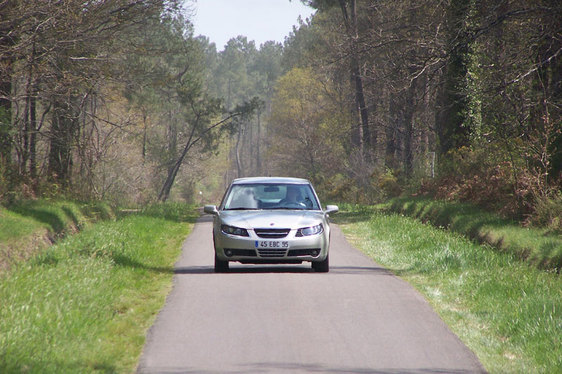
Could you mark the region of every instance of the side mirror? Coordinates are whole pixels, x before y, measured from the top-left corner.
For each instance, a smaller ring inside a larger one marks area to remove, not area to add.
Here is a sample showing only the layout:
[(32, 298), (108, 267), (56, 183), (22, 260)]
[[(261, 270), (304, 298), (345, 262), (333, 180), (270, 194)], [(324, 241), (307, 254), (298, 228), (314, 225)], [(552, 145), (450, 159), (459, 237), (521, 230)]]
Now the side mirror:
[(339, 210), (338, 206), (334, 205), (327, 205), (326, 208), (325, 213), (328, 214), (333, 213), (337, 213)]
[(205, 205), (203, 211), (208, 214), (212, 214), (214, 215), (218, 214), (218, 211), (216, 206), (214, 205)]

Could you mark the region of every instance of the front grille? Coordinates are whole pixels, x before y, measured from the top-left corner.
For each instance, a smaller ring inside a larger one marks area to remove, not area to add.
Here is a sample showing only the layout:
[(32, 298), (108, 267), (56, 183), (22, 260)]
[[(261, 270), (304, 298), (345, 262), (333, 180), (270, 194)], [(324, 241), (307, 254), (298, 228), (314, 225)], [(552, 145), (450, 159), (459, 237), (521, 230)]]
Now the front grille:
[(284, 257), (286, 252), (287, 252), (287, 249), (281, 248), (259, 248), (258, 250), (260, 257), (265, 257), (269, 258), (274, 257)]
[(291, 229), (273, 229), (270, 228), (266, 229), (256, 229), (254, 230), (255, 232), (260, 238), (277, 239), (286, 237), (289, 233)]

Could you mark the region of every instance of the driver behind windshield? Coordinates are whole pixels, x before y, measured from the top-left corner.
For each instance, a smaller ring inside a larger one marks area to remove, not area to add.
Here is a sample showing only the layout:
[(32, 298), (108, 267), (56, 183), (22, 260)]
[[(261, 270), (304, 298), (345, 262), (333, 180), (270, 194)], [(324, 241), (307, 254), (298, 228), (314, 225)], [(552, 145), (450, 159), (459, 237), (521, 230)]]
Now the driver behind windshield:
[(279, 202), (279, 204), (284, 205), (296, 205), (294, 204), (300, 205), (304, 205), (302, 202), (302, 197), (300, 193), (300, 188), (296, 186), (287, 186), (286, 195), (286, 197)]

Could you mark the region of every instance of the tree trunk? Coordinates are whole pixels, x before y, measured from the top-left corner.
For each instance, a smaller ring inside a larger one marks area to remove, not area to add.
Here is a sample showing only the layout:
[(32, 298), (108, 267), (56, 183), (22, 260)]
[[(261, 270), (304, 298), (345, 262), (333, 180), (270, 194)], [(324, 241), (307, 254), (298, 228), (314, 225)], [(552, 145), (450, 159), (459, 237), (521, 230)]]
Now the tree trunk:
[(34, 89), (31, 97), (29, 98), (30, 102), (30, 123), (29, 146), (29, 164), (30, 176), (33, 181), (34, 185), (36, 185), (37, 171), (37, 153), (36, 149), (37, 143), (37, 116), (36, 112), (37, 108), (36, 101), (36, 90)]
[(404, 160), (404, 171), (407, 179), (411, 178), (413, 174), (413, 147), (414, 129), (415, 95), (417, 85), (417, 81), (415, 78), (411, 83), (406, 92), (404, 119), (404, 150), (403, 154)]
[(55, 102), (53, 105), (53, 115), (50, 138), (49, 163), (48, 168), (49, 174), (53, 181), (59, 183), (65, 187), (70, 185), (71, 170), (72, 164), (72, 146), (76, 125), (76, 120), (71, 114), (70, 104)]
[(167, 178), (164, 184), (158, 197), (158, 200), (163, 202), (168, 199), (174, 182), (181, 165), (182, 164), (186, 154), (189, 147), (186, 146), (180, 157), (169, 170)]
[(178, 172), (187, 154), (191, 147), (201, 140), (203, 136), (212, 130), (220, 126), (222, 126), (234, 117), (241, 115), (241, 113), (233, 113), (226, 118), (206, 128), (198, 135), (196, 135), (196, 131), (200, 118), (197, 118), (196, 122), (193, 126), (189, 137), (180, 155), (169, 170), (166, 180), (159, 194), (158, 199), (160, 201), (165, 201), (169, 198), (170, 192)]
[(468, 101), (466, 95), (466, 81), (468, 72), (469, 46), (466, 34), (466, 20), (469, 14), (470, 4), (463, 0), (452, 0), (448, 12), (448, 56), (439, 96), (438, 111), (436, 115), (436, 126), (439, 138), (441, 154), (445, 154), (450, 150), (469, 145), (470, 135), (470, 129), (467, 122)]
[(9, 51), (14, 43), (14, 39), (6, 37), (12, 26), (9, 21), (9, 13), (15, 6), (15, 2), (9, 2), (3, 2), (0, 6), (0, 20), (3, 27), (0, 30), (0, 49), (8, 51), (7, 53), (0, 54), (0, 88), (0, 167), (8, 167), (12, 162), (11, 156), (13, 144), (13, 140), (11, 132), (13, 126), (11, 113), (12, 105), (11, 99), (12, 93), (12, 76), (13, 56)]
[(356, 0), (350, 0), (349, 5), (349, 13), (347, 7), (347, 0), (339, 0), (340, 6), (346, 29), (350, 42), (351, 54), (350, 69), (355, 91), (355, 99), (356, 111), (358, 112), (361, 123), (359, 144), (362, 150), (363, 155), (368, 159), (371, 152), (371, 134), (369, 126), (369, 112), (366, 103), (365, 97), (357, 43), (358, 39), (357, 7)]
[[(12, 137), (10, 129), (12, 128), (11, 111), (11, 101), (8, 99), (4, 99), (0, 98), (0, 164), (7, 165), (11, 163)], [(8, 78), (1, 78), (8, 80), (0, 83), (0, 95), (7, 93), (6, 97), (9, 96), (11, 91), (11, 83)]]
[(261, 152), (261, 123), (260, 119), (261, 115), (261, 111), (262, 110), (258, 109), (257, 116), (257, 135), (256, 156), (256, 174), (258, 175), (262, 175), (262, 171)]
[(243, 164), (242, 160), (240, 156), (240, 146), (242, 135), (243, 135), (245, 126), (241, 124), (240, 123), (239, 130), (237, 136), (236, 148), (235, 149), (236, 158), (237, 172), (237, 177), (239, 178), (244, 176), (243, 173), (244, 171)]
[(191, 147), (195, 142), (193, 140), (195, 132), (195, 126), (193, 126), (190, 136), (180, 155), (169, 169), (168, 172), (167, 178), (162, 188), (158, 197), (158, 201), (166, 201), (169, 197), (173, 184), (181, 166), (188, 152)]
[(397, 168), (397, 155), (399, 147), (398, 130), (397, 128), (399, 123), (399, 113), (398, 109), (400, 106), (398, 102), (398, 95), (393, 92), (389, 92), (389, 99), (388, 104), (389, 108), (388, 111), (390, 120), (388, 125), (385, 130), (386, 134), (385, 161), (385, 166), (388, 168), (393, 169)]
[[(534, 77), (532, 87), (535, 92), (536, 104), (530, 111), (530, 118), (532, 129), (538, 133), (537, 137), (541, 139), (536, 148), (535, 164), (542, 173), (541, 183), (544, 187), (542, 192), (546, 193), (550, 182), (558, 180), (560, 185), (562, 181), (558, 178), (562, 177), (562, 140), (561, 115), (562, 111), (559, 106), (562, 101), (562, 56), (560, 52), (562, 48), (562, 41), (555, 34), (555, 30), (562, 30), (562, 21), (559, 16), (554, 27), (547, 28), (543, 25), (538, 26), (541, 34), (547, 36), (538, 44), (535, 59), (538, 68)], [(546, 2), (554, 9), (555, 1)], [(557, 50), (559, 55), (551, 57)]]
[[(28, 71), (27, 82), (25, 90), (26, 99), (26, 103), (24, 115), (24, 123), (23, 140), (24, 144), (22, 154), (22, 159), (20, 169), (22, 174), (27, 174), (28, 167), (27, 165), (28, 159), (31, 163), (30, 159), (32, 154), (35, 154), (35, 142), (35, 133), (37, 124), (36, 123), (36, 87), (34, 74), (35, 54), (36, 47), (35, 46), (35, 41), (32, 42), (31, 53), (28, 59)], [(30, 174), (31, 174), (31, 170), (36, 168), (30, 164), (29, 167)]]

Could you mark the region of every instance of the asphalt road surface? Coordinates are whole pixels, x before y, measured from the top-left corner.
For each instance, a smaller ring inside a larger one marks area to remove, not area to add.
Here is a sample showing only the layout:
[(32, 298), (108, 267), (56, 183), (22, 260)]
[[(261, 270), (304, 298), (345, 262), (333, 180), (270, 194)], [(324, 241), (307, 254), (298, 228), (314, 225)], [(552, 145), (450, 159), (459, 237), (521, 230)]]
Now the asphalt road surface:
[(421, 296), (410, 286), (350, 246), (337, 226), (333, 226), (329, 273), (314, 273), (307, 262), (302, 265), (246, 265), (231, 263), (231, 273), (217, 274), (212, 270), (214, 259), (210, 217), (202, 217), (184, 244), (182, 256), (176, 265), (174, 287), (156, 321), (149, 331), (138, 369), (139, 373), (445, 373), (457, 374), (485, 372), (475, 355), (452, 333)]

